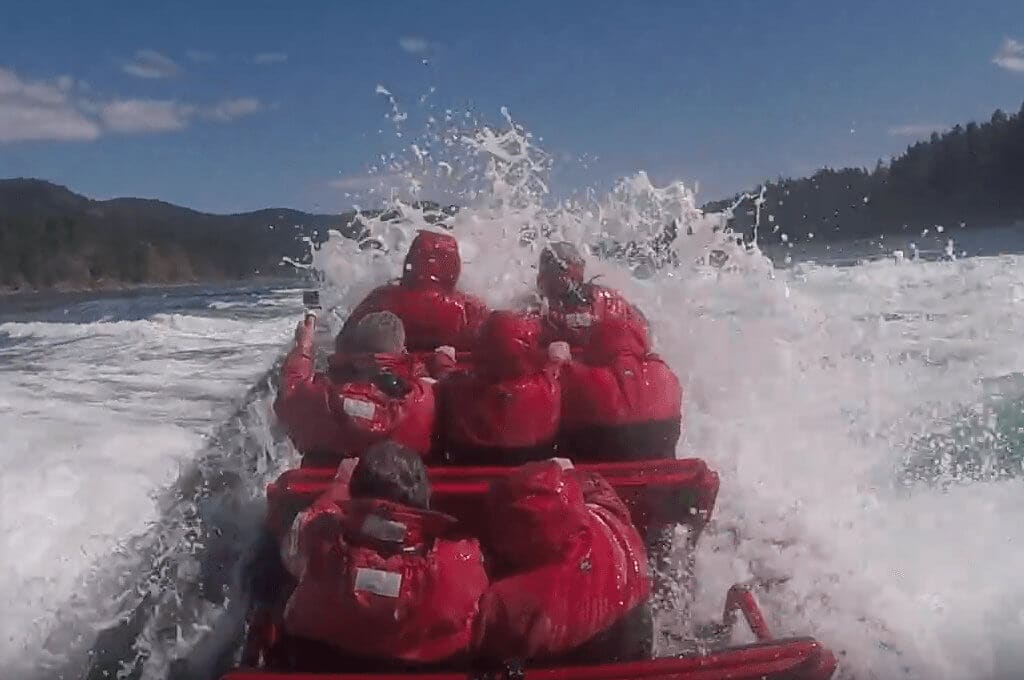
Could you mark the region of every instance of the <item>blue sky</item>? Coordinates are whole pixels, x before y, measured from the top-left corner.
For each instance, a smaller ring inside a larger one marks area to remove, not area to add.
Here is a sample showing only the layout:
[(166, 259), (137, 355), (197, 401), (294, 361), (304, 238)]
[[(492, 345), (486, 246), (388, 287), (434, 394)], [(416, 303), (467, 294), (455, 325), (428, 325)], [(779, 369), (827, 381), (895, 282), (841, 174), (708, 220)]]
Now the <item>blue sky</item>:
[(496, 124), (503, 105), (558, 157), (596, 156), (587, 169), (562, 162), (554, 187), (561, 192), (646, 169), (659, 184), (677, 178), (700, 183), (700, 199), (716, 199), (777, 175), (803, 175), (822, 165), (872, 165), (935, 128), (988, 117), (997, 106), (1015, 112), (1024, 98), (1024, 1), (965, 2), (960, 1), (756, 2), (587, 1), (445, 2), (57, 2), (6, 0), (0, 25), (0, 175), (45, 177), (93, 197), (147, 196), (209, 211), (230, 212), (274, 205), (326, 211), (342, 210), (377, 154), (396, 149), (385, 99), (374, 91), (382, 83), (410, 110), (429, 87), (437, 88), (432, 100), (440, 107), (471, 108)]

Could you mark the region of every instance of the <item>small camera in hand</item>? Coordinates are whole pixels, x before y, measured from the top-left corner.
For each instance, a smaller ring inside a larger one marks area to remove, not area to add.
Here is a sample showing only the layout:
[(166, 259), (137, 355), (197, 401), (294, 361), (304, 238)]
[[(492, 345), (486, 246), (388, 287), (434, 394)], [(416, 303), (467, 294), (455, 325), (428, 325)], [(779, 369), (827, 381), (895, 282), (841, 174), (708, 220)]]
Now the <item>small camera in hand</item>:
[(313, 290), (308, 290), (303, 292), (303, 305), (308, 309), (321, 309), (319, 294), (319, 291)]

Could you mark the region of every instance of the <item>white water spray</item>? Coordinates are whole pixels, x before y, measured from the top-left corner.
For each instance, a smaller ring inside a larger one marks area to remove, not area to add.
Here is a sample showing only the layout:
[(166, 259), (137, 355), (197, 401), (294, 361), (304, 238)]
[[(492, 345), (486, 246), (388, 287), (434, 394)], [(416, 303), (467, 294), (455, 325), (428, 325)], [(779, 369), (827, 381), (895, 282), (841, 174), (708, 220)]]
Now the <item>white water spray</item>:
[[(516, 305), (531, 294), (539, 248), (549, 239), (568, 239), (594, 252), (611, 252), (607, 243), (650, 245), (669, 223), (676, 226), (672, 261), (640, 282), (622, 262), (590, 258), (587, 272), (624, 291), (648, 315), (661, 352), (681, 377), (686, 388), (685, 433), (678, 455), (704, 457), (724, 475), (716, 523), (698, 553), (701, 614), (714, 616), (730, 583), (755, 576), (786, 575), (789, 583), (763, 597), (777, 634), (815, 635), (840, 654), (840, 677), (873, 678), (911, 677), (992, 678), (1024, 664), (1010, 639), (1024, 634), (1024, 587), (1019, 587), (1007, 541), (1024, 541), (1022, 530), (1006, 520), (1024, 507), (1019, 480), (962, 487), (949, 495), (924, 485), (908, 490), (894, 481), (913, 434), (929, 430), (937, 413), (948, 415), (981, 397), (975, 379), (978, 371), (1022, 371), (1024, 354), (1003, 362), (979, 346), (968, 360), (937, 367), (927, 354), (959, 342), (953, 337), (911, 337), (916, 323), (888, 322), (885, 312), (916, 304), (945, 314), (953, 301), (921, 298), (919, 284), (945, 276), (965, 276), (964, 265), (949, 262), (900, 266), (890, 260), (842, 270), (809, 266), (778, 276), (756, 247), (745, 247), (724, 226), (728, 216), (701, 213), (692, 192), (681, 184), (656, 187), (643, 172), (619, 182), (611, 192), (572, 201), (553, 201), (547, 184), (552, 160), (505, 110), (503, 127), (453, 135), (435, 128), (429, 133), (442, 140), (427, 158), (417, 149), (414, 163), (396, 163), (389, 170), (425, 178), (418, 187), (455, 176), (444, 189), (463, 208), (442, 223), (459, 238), (465, 259), (461, 285), (495, 305)], [(417, 229), (438, 229), (423, 210), (396, 200), (396, 220), (365, 219), (366, 227), (385, 249), (368, 253), (336, 233), (314, 257), (342, 311), (399, 270), (405, 249)], [(707, 267), (709, 253), (718, 250), (719, 265)], [(955, 323), (940, 331), (955, 336)]]

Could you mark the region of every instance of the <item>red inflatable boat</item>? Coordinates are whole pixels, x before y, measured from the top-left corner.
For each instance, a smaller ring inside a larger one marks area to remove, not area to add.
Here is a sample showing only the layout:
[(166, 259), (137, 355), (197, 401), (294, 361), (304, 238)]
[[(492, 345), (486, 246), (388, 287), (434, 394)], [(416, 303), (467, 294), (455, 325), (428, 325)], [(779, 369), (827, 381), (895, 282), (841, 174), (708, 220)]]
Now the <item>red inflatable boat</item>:
[[(648, 680), (828, 680), (835, 670), (836, 660), (832, 653), (813, 638), (773, 638), (752, 592), (743, 586), (734, 586), (727, 594), (722, 621), (702, 628), (709, 631), (693, 654), (636, 661), (556, 666), (539, 664), (480, 672), (455, 669), (405, 671), (346, 667), (343, 662), (334, 664), (341, 672), (312, 673), (303, 669), (331, 667), (330, 660), (318, 659), (310, 665), (309, 655), (326, 655), (330, 652), (289, 637), (280, 625), (281, 611), (269, 606), (252, 612), (241, 666), (227, 674), (223, 680), (465, 680), (471, 678), (549, 680), (622, 680), (641, 678)], [(699, 459), (578, 465), (602, 473), (628, 505), (640, 530), (682, 523), (688, 526), (691, 545), (711, 517), (719, 486), (718, 475)], [(480, 520), (479, 504), (491, 481), (507, 472), (505, 468), (431, 468), (432, 506), (459, 518), (470, 532)], [(289, 471), (268, 487), (268, 522), (277, 535), (326, 488), (335, 471), (308, 468)], [(741, 615), (755, 636), (755, 644), (729, 647), (730, 633)]]

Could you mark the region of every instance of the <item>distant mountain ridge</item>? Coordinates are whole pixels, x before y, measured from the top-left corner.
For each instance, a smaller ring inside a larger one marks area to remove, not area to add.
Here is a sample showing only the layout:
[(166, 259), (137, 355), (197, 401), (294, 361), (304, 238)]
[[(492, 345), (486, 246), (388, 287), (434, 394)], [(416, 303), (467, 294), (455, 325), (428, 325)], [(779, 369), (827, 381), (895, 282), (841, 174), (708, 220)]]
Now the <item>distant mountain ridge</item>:
[[(0, 290), (86, 289), (137, 285), (227, 281), (294, 274), (294, 268), (281, 264), (284, 257), (303, 263), (310, 255), (305, 239), (321, 244), (331, 228), (355, 239), (365, 235), (353, 211), (338, 215), (312, 214), (282, 207), (229, 215), (208, 214), (153, 199), (125, 198), (97, 201), (42, 179), (0, 179)], [(748, 239), (773, 249), (798, 243), (842, 241), (888, 234), (915, 235), (944, 228), (1024, 224), (1024, 108), (1010, 116), (998, 109), (987, 123), (960, 125), (909, 147), (904, 154), (869, 171), (863, 168), (822, 169), (810, 177), (765, 182), (761, 205), (748, 196), (761, 194), (759, 190), (702, 206), (705, 211), (719, 211), (737, 204), (730, 225)], [(458, 208), (423, 202), (432, 223), (453, 215)], [(671, 240), (659, 243), (653, 245), (670, 251)]]
[(0, 290), (71, 289), (239, 280), (263, 276), (289, 276), (295, 269), (280, 263), (285, 256), (301, 262), (309, 258), (304, 238), (323, 243), (330, 228), (352, 236), (354, 212), (339, 215), (313, 214), (286, 208), (273, 208), (231, 215), (208, 214), (157, 200), (133, 198), (92, 200), (59, 185), (39, 179), (0, 179)]
[[(806, 178), (781, 178), (765, 183), (761, 206), (748, 196), (759, 196), (759, 189), (702, 206), (705, 210), (720, 211), (737, 203), (731, 226), (747, 238), (768, 246), (789, 245), (795, 242), (847, 240), (891, 234), (918, 235), (942, 225), (943, 229), (1014, 225), (1024, 222), (1024, 106), (1012, 116), (996, 109), (988, 122), (959, 124), (943, 133), (933, 132), (929, 140), (917, 142), (887, 164), (880, 160), (874, 169), (859, 168), (823, 169)], [(758, 214), (761, 221), (755, 231)]]

